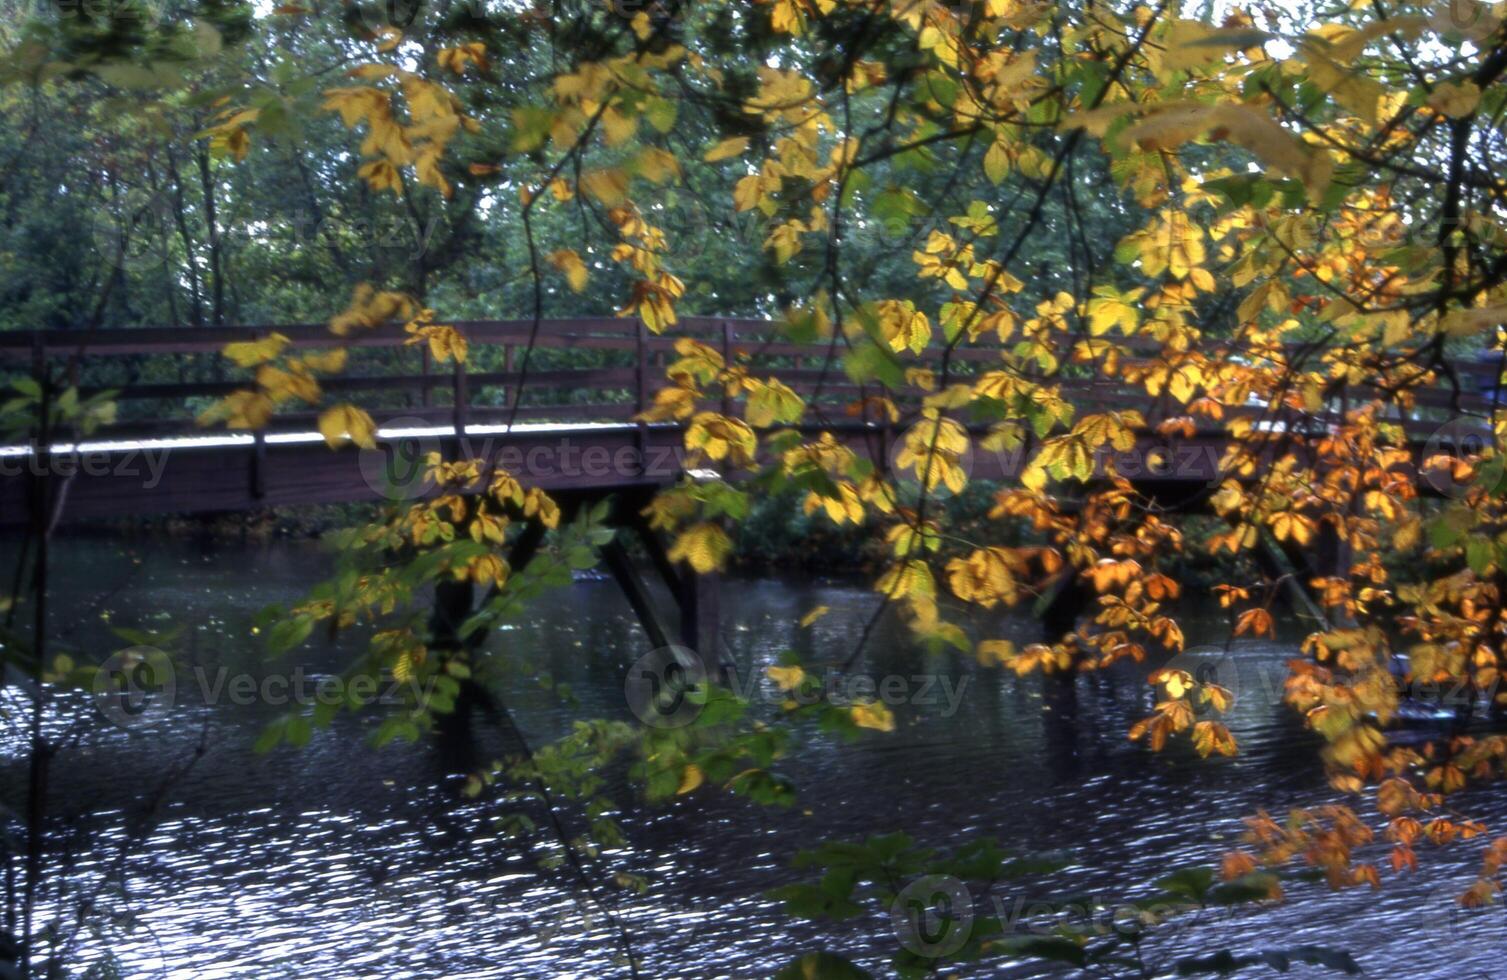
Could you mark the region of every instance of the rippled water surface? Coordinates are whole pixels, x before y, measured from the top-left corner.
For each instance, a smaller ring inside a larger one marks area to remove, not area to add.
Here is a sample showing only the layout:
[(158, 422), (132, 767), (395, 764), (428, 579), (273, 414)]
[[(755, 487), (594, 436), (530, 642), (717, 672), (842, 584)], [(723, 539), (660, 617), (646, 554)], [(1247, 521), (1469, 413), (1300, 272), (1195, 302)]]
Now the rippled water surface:
[[(100, 927), (86, 948), (114, 952), (129, 977), (261, 978), (627, 976), (605, 921), (582, 914), (568, 874), (541, 872), (537, 853), (497, 833), (494, 807), (457, 798), (430, 746), (367, 747), (363, 736), (381, 713), (342, 718), (303, 749), (254, 754), (250, 744), (279, 707), (203, 701), (217, 672), (334, 671), (347, 654), (318, 635), (284, 663), (264, 664), (250, 626), (261, 606), (295, 599), (328, 568), (328, 557), (310, 544), (233, 545), (90, 538), (62, 542), (55, 579), (56, 628), (83, 650), (113, 649), (108, 627), (184, 623), (191, 670), (173, 711), (134, 728), (95, 727), (57, 759), (51, 805), (63, 824), (57, 848), (73, 856), (61, 873), (80, 894), (99, 889)], [(1178, 747), (1155, 757), (1125, 740), (1127, 727), (1147, 712), (1146, 667), (1078, 681), (1076, 712), (1044, 706), (1038, 683), (909, 649), (899, 628), (881, 624), (869, 660), (874, 675), (944, 674), (952, 687), (928, 692), (935, 705), (897, 708), (897, 733), (844, 742), (811, 730), (782, 767), (801, 792), (795, 808), (771, 811), (710, 790), (652, 808), (619, 791), (629, 845), (606, 861), (651, 882), (645, 895), (623, 895), (619, 910), (650, 977), (768, 977), (790, 956), (825, 945), (883, 974), (896, 942), (881, 914), (823, 926), (785, 917), (765, 892), (802, 876), (787, 865), (792, 851), (818, 841), (899, 830), (943, 848), (983, 833), (1016, 850), (1072, 849), (1082, 863), (1073, 886), (1116, 894), (1181, 864), (1216, 862), (1254, 810), (1314, 805), (1333, 798), (1316, 767), (1311, 741), (1259, 680), (1296, 650), (1294, 640), (1242, 642), (1231, 649), (1244, 686), (1230, 725), (1243, 750), (1238, 759), (1205, 761)], [(1477, 848), (1425, 849), (1422, 873), (1340, 896), (1300, 883), (1281, 907), (1178, 929), (1172, 942), (1186, 948), (1258, 948), (1312, 942), (1349, 948), (1373, 977), (1507, 977), (1507, 920), (1498, 912), (1456, 913), (1448, 899), (1473, 878)], [(622, 678), (647, 643), (613, 584), (583, 581), (554, 595), (494, 638), (569, 687), (568, 701), (533, 676), (516, 676), (499, 693), (536, 746), (564, 733), (576, 717), (627, 718)], [(724, 583), (722, 636), (743, 677), (756, 677), (787, 647), (821, 658), (849, 648), (875, 602), (859, 583), (749, 578)], [(9, 729), (0, 750), (0, 800), (17, 805), (25, 782), (20, 742)], [(1459, 803), (1495, 831), (1507, 822), (1507, 790), (1472, 788)], [(998, 958), (959, 972), (963, 976), (1035, 976), (1045, 971)], [(1033, 641), (1035, 623), (1002, 620), (993, 634)], [(161, 792), (157, 819), (146, 826), (126, 817)], [(1187, 625), (1191, 646), (1223, 635), (1192, 618)], [(793, 624), (818, 604), (832, 611), (806, 631)], [(1008, 904), (1032, 895), (996, 892)]]

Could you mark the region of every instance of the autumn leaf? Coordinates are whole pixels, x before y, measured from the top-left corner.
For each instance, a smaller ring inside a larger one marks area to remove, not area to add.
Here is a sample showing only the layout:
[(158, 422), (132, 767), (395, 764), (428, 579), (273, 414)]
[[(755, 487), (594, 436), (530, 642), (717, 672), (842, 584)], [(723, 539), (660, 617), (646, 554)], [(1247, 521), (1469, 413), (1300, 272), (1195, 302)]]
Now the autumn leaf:
[(975, 655), (980, 666), (995, 666), (1008, 667), (1012, 665), (1016, 658), (1016, 648), (1012, 642), (1004, 640), (988, 640), (979, 643), (975, 651)]
[(1307, 544), (1311, 539), (1315, 529), (1314, 522), (1305, 515), (1292, 511), (1281, 511), (1271, 516), (1269, 522), (1273, 532), (1279, 540), (1292, 540), (1299, 544)]
[(558, 527), (561, 515), (558, 503), (548, 494), (539, 487), (530, 487), (525, 494), (522, 507), (525, 517), (536, 518), (544, 527), (552, 529)]
[(721, 568), (732, 548), (732, 542), (721, 528), (714, 524), (703, 522), (688, 529), (677, 536), (667, 555), (673, 561), (686, 561), (697, 573), (708, 574)]
[(279, 332), (272, 332), (266, 337), (253, 341), (228, 343), (223, 349), (222, 353), (240, 367), (252, 367), (273, 360), (278, 357), (290, 342), (289, 338)]
[(1253, 636), (1274, 636), (1274, 627), (1272, 615), (1265, 608), (1253, 608), (1245, 611), (1238, 617), (1235, 632), (1236, 636), (1249, 634)]
[(802, 617), (799, 623), (802, 628), (808, 627), (827, 614), (831, 609), (825, 605), (818, 605), (812, 609)]
[(351, 404), (343, 404), (330, 408), (321, 414), (318, 421), (318, 429), (328, 445), (334, 448), (347, 439), (365, 449), (375, 448), (375, 438), (376, 427), (371, 417), (363, 410)]
[(777, 379), (772, 378), (764, 381), (750, 379), (746, 419), (754, 427), (763, 428), (776, 424), (790, 424), (799, 421), (805, 411), (805, 403), (795, 391)]
[(766, 674), (776, 685), (780, 691), (790, 691), (800, 686), (806, 676), (804, 670), (797, 665), (789, 666), (771, 666), (766, 669)]
[(452, 326), (411, 322), (405, 327), (411, 335), (404, 343), (410, 345), (426, 342), (435, 361), (442, 363), (453, 360), (457, 363), (464, 363), (468, 357), (469, 346), (464, 336)]
[(1428, 105), (1446, 116), (1457, 119), (1468, 116), (1475, 112), (1482, 95), (1480, 87), (1473, 81), (1465, 81), (1461, 83), (1445, 82), (1436, 87), (1428, 99)]
[(684, 769), (675, 795), (684, 795), (692, 792), (702, 785), (705, 777), (703, 772), (696, 764), (688, 764)]
[(1193, 739), (1196, 750), (1205, 758), (1215, 753), (1225, 756), (1233, 756), (1238, 754), (1238, 749), (1234, 738), (1223, 724), (1211, 721), (1200, 721), (1194, 727)]
[(750, 140), (746, 137), (732, 137), (721, 141), (709, 149), (703, 156), (704, 161), (710, 163), (717, 162), (741, 155), (748, 149)]
[(917, 309), (911, 301), (886, 300), (879, 304), (877, 312), (880, 332), (891, 349), (898, 352), (908, 350), (918, 354), (927, 346), (931, 337), (931, 326), (925, 314)]
[(585, 289), (588, 282), (589, 275), (587, 267), (578, 253), (571, 249), (561, 249), (551, 253), (548, 258), (549, 262), (565, 276), (572, 291), (579, 293)]
[(880, 702), (869, 702), (851, 705), (850, 710), (850, 715), (854, 723), (859, 727), (884, 732), (893, 732), (895, 727), (893, 714), (887, 706)]

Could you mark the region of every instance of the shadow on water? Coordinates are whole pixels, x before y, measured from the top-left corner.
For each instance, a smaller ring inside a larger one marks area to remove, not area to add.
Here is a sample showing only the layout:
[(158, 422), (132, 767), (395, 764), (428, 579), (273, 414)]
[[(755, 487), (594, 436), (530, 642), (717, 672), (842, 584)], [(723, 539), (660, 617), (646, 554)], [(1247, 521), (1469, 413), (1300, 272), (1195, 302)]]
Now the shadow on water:
[[(301, 749), (255, 754), (250, 744), (282, 706), (203, 696), (221, 670), (263, 678), (300, 668), (314, 675), (336, 672), (346, 653), (319, 635), (287, 662), (267, 663), (250, 629), (261, 606), (294, 601), (327, 570), (325, 555), (301, 543), (235, 546), (153, 541), (147, 546), (95, 537), (61, 544), (57, 627), (86, 652), (113, 649), (109, 627), (184, 623), (191, 666), (174, 710), (130, 730), (103, 727), (61, 757), (52, 808), (63, 818), (69, 877), (86, 886), (108, 866), (131, 808), (209, 729), (209, 755), (171, 791), (159, 823), (123, 866), (130, 895), (111, 904), (139, 915), (136, 931), (112, 930), (93, 942), (121, 957), (129, 977), (348, 977), (621, 976), (607, 923), (580, 905), (567, 879), (538, 870), (538, 853), (499, 834), (485, 805), (458, 798), (450, 775), (461, 760), (424, 746), (365, 746), (381, 712), (340, 718)], [(982, 833), (1018, 850), (1073, 849), (1083, 860), (1073, 886), (1117, 892), (1183, 863), (1211, 863), (1235, 841), (1245, 814), (1334, 799), (1314, 762), (1313, 740), (1267, 690), (1239, 699), (1229, 720), (1243, 753), (1233, 760), (1201, 760), (1183, 745), (1153, 756), (1125, 739), (1130, 725), (1151, 710), (1146, 664), (1047, 685), (945, 656), (927, 657), (910, 648), (900, 627), (881, 626), (868, 662), (874, 678), (904, 677), (908, 701), (896, 706), (897, 732), (846, 742), (803, 729), (800, 750), (782, 763), (802, 795), (790, 810), (764, 810), (720, 792), (703, 792), (651, 809), (619, 789), (628, 844), (608, 859), (653, 883), (646, 896), (624, 895), (620, 907), (651, 977), (768, 976), (785, 956), (826, 944), (881, 968), (895, 941), (877, 918), (819, 926), (785, 917), (764, 893), (799, 876), (787, 866), (792, 851), (819, 841), (902, 829), (925, 844), (945, 846)], [(1337, 899), (1297, 885), (1283, 907), (1182, 937), (1188, 941), (1256, 946), (1311, 942), (1344, 944), (1379, 976), (1497, 976), (1502, 920), (1457, 919), (1446, 890), (1472, 873), (1470, 854), (1449, 852), (1378, 894), (1347, 893)], [(534, 746), (563, 735), (575, 718), (628, 718), (622, 677), (644, 642), (613, 585), (586, 581), (552, 596), (489, 638), (488, 648), (538, 668), (495, 691)], [(723, 592), (723, 639), (745, 683), (794, 648), (811, 663), (847, 650), (873, 607), (874, 595), (855, 583), (761, 579), (730, 582)], [(1287, 640), (1236, 643), (1230, 655), (1243, 668), (1276, 669), (1296, 648)], [(508, 735), (479, 700), (469, 726), (481, 759), (508, 751)], [(1471, 812), (1493, 827), (1507, 811), (1507, 792), (1486, 786), (1470, 793)], [(17, 803), (21, 746), (0, 744), (0, 802)], [(987, 624), (991, 636), (1031, 643), (1040, 624), (1003, 617)], [(1033, 969), (998, 961), (961, 976), (1032, 976)], [(1191, 641), (1224, 635), (1194, 615), (1184, 622)], [(794, 625), (818, 604), (831, 611), (805, 630)]]

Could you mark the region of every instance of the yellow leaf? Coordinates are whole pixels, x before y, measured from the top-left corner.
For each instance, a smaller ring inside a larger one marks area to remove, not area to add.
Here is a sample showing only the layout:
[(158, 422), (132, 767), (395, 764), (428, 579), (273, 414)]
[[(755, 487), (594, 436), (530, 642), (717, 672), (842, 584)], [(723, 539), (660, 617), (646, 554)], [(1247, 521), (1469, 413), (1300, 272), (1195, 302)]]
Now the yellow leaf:
[(431, 353), (435, 360), (442, 363), (452, 359), (457, 363), (462, 363), (467, 359), (469, 347), (467, 340), (454, 327), (447, 325), (428, 324), (421, 321), (413, 321), (406, 325), (405, 330), (411, 335), (404, 345), (412, 345), (427, 341)]
[(1428, 99), (1429, 106), (1452, 118), (1461, 118), (1471, 115), (1477, 107), (1483, 92), (1474, 81), (1466, 81), (1460, 84), (1445, 83), (1438, 86)]
[(932, 334), (930, 325), (925, 313), (917, 310), (911, 301), (886, 300), (879, 303), (877, 309), (880, 330), (892, 350), (899, 352), (907, 349), (919, 354), (928, 344)]
[(982, 666), (988, 666), (995, 665), (1003, 667), (1010, 666), (1016, 658), (1016, 649), (1011, 641), (1004, 640), (989, 640), (978, 643), (975, 653), (978, 663)]
[(1194, 688), (1194, 678), (1185, 671), (1173, 669), (1158, 671), (1155, 680), (1163, 686), (1170, 698), (1181, 698)]
[(688, 764), (683, 771), (679, 785), (676, 791), (677, 795), (684, 795), (693, 791), (703, 783), (704, 775), (701, 769), (695, 764)]
[(337, 348), (332, 350), (307, 354), (302, 357), (302, 364), (310, 370), (326, 374), (338, 373), (343, 371), (348, 358), (348, 351), (344, 348)]
[(1211, 721), (1202, 721), (1195, 724), (1193, 736), (1194, 743), (1201, 756), (1206, 757), (1215, 752), (1225, 756), (1233, 756), (1239, 753), (1234, 737), (1223, 724)]
[(319, 401), (320, 393), (319, 385), (313, 376), (304, 371), (295, 370), (287, 371), (270, 364), (263, 364), (256, 370), (256, 382), (277, 404), (295, 398), (312, 405)]
[(1222, 57), (1227, 50), (1255, 47), (1271, 36), (1249, 28), (1215, 28), (1195, 20), (1178, 19), (1171, 22), (1166, 37), (1162, 65), (1168, 71), (1184, 70), (1205, 65)]
[(1488, 307), (1457, 310), (1450, 313), (1441, 321), (1441, 330), (1449, 337), (1467, 337), (1507, 321), (1507, 304)]
[(617, 167), (585, 172), (580, 179), (580, 186), (589, 195), (608, 207), (615, 207), (624, 203), (628, 194), (628, 175)]
[(875, 589), (897, 600), (913, 596), (932, 598), (936, 595), (935, 580), (928, 564), (917, 558), (892, 565), (876, 582)]
[(1332, 175), (1333, 163), (1326, 155), (1309, 147), (1293, 133), (1263, 111), (1241, 103), (1220, 103), (1212, 105), (1193, 102), (1174, 102), (1160, 108), (1126, 130), (1122, 138), (1146, 150), (1172, 150), (1207, 133), (1249, 150), (1270, 166), (1301, 181), (1315, 194), (1326, 188)]
[(1005, 142), (1001, 140), (996, 140), (986, 153), (983, 163), (985, 174), (992, 183), (998, 184), (1008, 175), (1011, 165), (1011, 160)]
[(1383, 782), (1377, 789), (1377, 807), (1385, 816), (1394, 817), (1414, 807), (1417, 794), (1406, 780), (1394, 777)]
[(1311, 539), (1314, 528), (1312, 520), (1305, 515), (1292, 511), (1282, 511), (1271, 516), (1269, 522), (1273, 532), (1279, 540), (1291, 539), (1300, 544), (1306, 544)]
[(523, 512), (526, 517), (536, 518), (544, 527), (553, 529), (558, 526), (561, 514), (558, 503), (540, 488), (534, 487), (527, 491), (523, 505)]
[(893, 715), (887, 706), (879, 702), (870, 702), (851, 706), (850, 715), (857, 726), (883, 732), (893, 732), (895, 727)]
[(388, 159), (380, 159), (366, 163), (358, 169), (358, 177), (366, 180), (375, 191), (391, 190), (395, 195), (402, 195), (402, 181), (400, 171)]
[(825, 615), (830, 611), (829, 607), (825, 605), (819, 605), (807, 613), (800, 621), (800, 626), (803, 628), (808, 627)]
[(777, 423), (788, 424), (798, 421), (805, 412), (805, 403), (795, 391), (775, 378), (764, 381), (751, 381), (751, 385), (745, 417), (750, 425), (761, 428)]
[(974, 550), (968, 557), (953, 558), (948, 565), (949, 583), (956, 596), (989, 609), (1001, 601), (1012, 605), (1017, 597), (1017, 586), (1010, 566), (1011, 560), (1010, 552), (1003, 548), (991, 547)]
[(673, 561), (687, 561), (697, 573), (708, 574), (719, 569), (731, 551), (732, 543), (724, 531), (717, 525), (703, 522), (688, 529), (677, 537), (668, 553), (669, 558)]
[(571, 249), (561, 249), (549, 254), (548, 261), (566, 277), (568, 285), (576, 293), (582, 292), (588, 283), (589, 273), (587, 268), (579, 254)]
[(1087, 302), (1091, 335), (1095, 337), (1102, 336), (1118, 325), (1126, 336), (1133, 336), (1139, 323), (1140, 316), (1137, 308), (1130, 304), (1139, 298), (1139, 289), (1121, 295), (1111, 287), (1099, 287), (1096, 291), (1096, 296)]
[(703, 160), (710, 163), (719, 161), (742, 155), (748, 149), (750, 141), (747, 137), (734, 137), (722, 140), (704, 154)]
[(637, 129), (638, 123), (638, 116), (621, 113), (616, 107), (609, 107), (602, 112), (601, 119), (605, 143), (609, 146), (618, 146), (632, 138)]
[(342, 404), (331, 408), (322, 413), (318, 421), (318, 429), (325, 440), (332, 448), (338, 446), (344, 439), (348, 438), (362, 448), (374, 448), (376, 427), (371, 417), (361, 409), (351, 404)]
[(222, 353), (240, 367), (252, 367), (274, 359), (280, 354), (290, 341), (285, 335), (275, 332), (260, 340), (243, 342), (233, 342), (224, 347)]
[(748, 466), (754, 461), (757, 444), (757, 437), (750, 427), (740, 420), (709, 412), (702, 412), (695, 416), (684, 437), (686, 448), (696, 453), (704, 453), (713, 460), (727, 459), (733, 466)]
[(1297, 55), (1306, 63), (1308, 79), (1320, 89), (1333, 95), (1336, 102), (1369, 124), (1375, 125), (1384, 91), (1380, 83), (1360, 70), (1338, 62), (1328, 54), (1326, 42), (1311, 36), (1304, 38), (1297, 47)]
[(790, 691), (799, 686), (805, 678), (805, 671), (798, 665), (790, 666), (773, 666), (766, 668), (766, 674), (777, 686), (782, 691)]
[(469, 42), (458, 46), (442, 49), (437, 56), (437, 60), (441, 67), (448, 69), (456, 74), (463, 74), (467, 63), (475, 63), (481, 71), (487, 71), (489, 64), (485, 44), (481, 42)]

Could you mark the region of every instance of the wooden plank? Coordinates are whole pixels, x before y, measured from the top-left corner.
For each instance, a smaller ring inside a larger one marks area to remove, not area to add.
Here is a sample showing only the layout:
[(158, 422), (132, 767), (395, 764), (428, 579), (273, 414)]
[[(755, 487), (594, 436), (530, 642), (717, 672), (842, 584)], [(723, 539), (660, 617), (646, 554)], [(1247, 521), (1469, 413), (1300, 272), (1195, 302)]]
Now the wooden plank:
[[(250, 380), (217, 382), (157, 383), (134, 385), (124, 389), (110, 386), (87, 386), (80, 389), (81, 396), (87, 397), (106, 391), (116, 391), (115, 400), (120, 402), (150, 400), (184, 400), (195, 397), (222, 397), (251, 386)], [(635, 383), (638, 371), (631, 367), (529, 371), (530, 389), (556, 387), (589, 390), (618, 387), (628, 389)], [(442, 375), (404, 374), (400, 375), (342, 375), (319, 379), (321, 387), (326, 392), (427, 390), (448, 384)], [(521, 375), (515, 371), (469, 373), (468, 380), (471, 388), (481, 388), (516, 385)]]
[[(53, 458), (57, 484), (68, 486), (63, 521), (155, 514), (233, 512), (258, 508), (356, 501), (414, 500), (432, 491), (414, 477), (392, 488), (387, 450), (330, 449), (322, 443), (265, 444), (265, 471), (274, 475), (258, 497), (248, 476), (256, 447), (249, 443), (241, 446), (178, 448), (148, 453), (132, 450), (98, 453), (70, 465), (65, 457)], [(646, 433), (652, 465), (644, 472), (634, 427), (485, 435), (420, 437), (416, 449), (458, 453), (497, 462), (515, 472), (526, 482), (551, 492), (602, 491), (623, 487), (647, 489), (672, 484), (679, 479), (681, 431), (675, 427), (650, 427)], [(0, 469), (0, 526), (24, 523), (29, 513), (30, 468), (27, 460), (10, 457)]]

